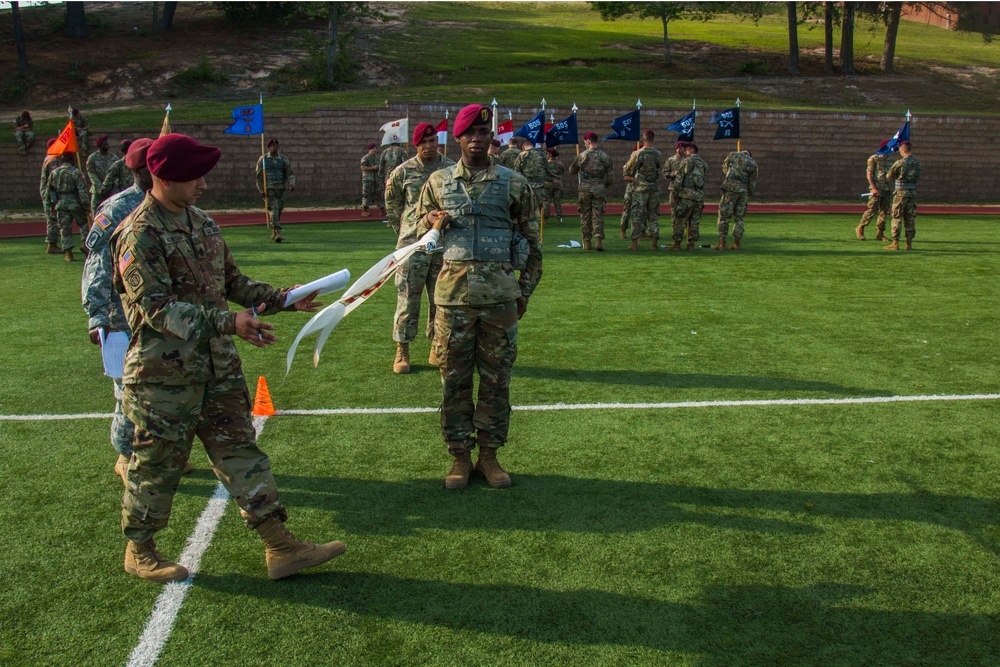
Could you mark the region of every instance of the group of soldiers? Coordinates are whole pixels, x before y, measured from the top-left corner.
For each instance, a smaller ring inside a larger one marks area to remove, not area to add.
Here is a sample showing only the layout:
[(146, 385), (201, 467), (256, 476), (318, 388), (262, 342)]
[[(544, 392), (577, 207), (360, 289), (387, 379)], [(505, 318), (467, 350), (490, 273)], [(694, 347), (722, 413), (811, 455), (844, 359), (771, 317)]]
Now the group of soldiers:
[[(898, 146), (901, 158), (891, 163), (891, 154), (883, 152), (891, 140), (883, 140), (878, 151), (868, 158), (866, 176), (869, 184), (868, 207), (855, 231), (859, 240), (866, 240), (864, 233), (866, 227), (875, 219), (877, 232), (875, 240), (892, 240), (884, 249), (899, 250), (899, 243), (902, 235), (906, 250), (912, 250), (912, 241), (915, 235), (916, 199), (916, 185), (920, 177), (920, 163), (912, 154), (912, 145), (910, 141), (903, 141)], [(887, 216), (891, 220), (890, 237), (885, 236)], [(890, 187), (890, 179), (895, 179), (895, 185)]]

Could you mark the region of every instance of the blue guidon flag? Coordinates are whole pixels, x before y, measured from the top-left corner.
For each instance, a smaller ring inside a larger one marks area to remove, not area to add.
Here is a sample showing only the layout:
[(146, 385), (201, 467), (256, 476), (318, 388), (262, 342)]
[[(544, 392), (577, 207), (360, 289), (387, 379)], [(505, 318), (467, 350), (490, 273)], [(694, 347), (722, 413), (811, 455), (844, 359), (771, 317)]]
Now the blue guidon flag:
[(234, 121), (231, 126), (224, 130), (224, 133), (239, 135), (259, 135), (264, 133), (263, 104), (238, 107), (233, 110), (232, 115)]
[(692, 111), (666, 128), (669, 131), (675, 131), (679, 132), (678, 141), (694, 141), (694, 129), (695, 125), (696, 111)]
[(641, 132), (640, 123), (640, 112), (638, 109), (622, 116), (615, 118), (612, 123), (613, 133), (604, 137), (604, 140), (616, 140), (639, 141)]
[(576, 114), (572, 114), (565, 119), (553, 125), (545, 135), (545, 143), (548, 148), (566, 144), (579, 144)]
[(726, 139), (740, 139), (740, 107), (734, 107), (717, 113), (712, 116), (709, 121), (710, 124), (718, 124), (718, 126), (713, 140)]
[(910, 140), (910, 122), (908, 119), (903, 126), (895, 134), (888, 142), (886, 146), (877, 150), (875, 154), (883, 155), (887, 155), (897, 151), (900, 144)]
[(530, 140), (536, 145), (541, 144), (545, 139), (544, 126), (545, 124), (544, 111), (541, 111), (514, 133), (514, 136), (518, 136), (526, 138)]

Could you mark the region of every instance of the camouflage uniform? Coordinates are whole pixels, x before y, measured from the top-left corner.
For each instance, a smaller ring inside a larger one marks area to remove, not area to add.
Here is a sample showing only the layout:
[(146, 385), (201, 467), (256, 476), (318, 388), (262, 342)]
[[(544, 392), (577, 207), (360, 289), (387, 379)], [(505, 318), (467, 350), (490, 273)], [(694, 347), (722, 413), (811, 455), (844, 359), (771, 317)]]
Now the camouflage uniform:
[(284, 196), (286, 187), (295, 188), (295, 178), (290, 161), (284, 154), (279, 153), (273, 157), (269, 153), (258, 159), (255, 170), (258, 191), (264, 194), (264, 177), (266, 172), (267, 203), (269, 210), (269, 227), (273, 230), (282, 231), (280, 216), (284, 208)]
[(522, 149), (515, 147), (509, 147), (501, 153), (499, 157), (499, 163), (500, 165), (510, 169), (514, 169), (514, 165)]
[(99, 150), (87, 157), (86, 170), (90, 182), (91, 204), (90, 210), (95, 211), (108, 195), (108, 191), (104, 188), (104, 181), (112, 166), (119, 158), (111, 152), (104, 152)]
[[(620, 227), (621, 237), (625, 238), (627, 230), (631, 223), (631, 208), (633, 188), (633, 183), (630, 181), (625, 181), (625, 187)], [(625, 174), (625, 165), (623, 165), (623, 177)]]
[(563, 217), (562, 202), (563, 195), (562, 178), (565, 171), (565, 166), (556, 158), (549, 158), (546, 162), (546, 175), (544, 183), (542, 204), (543, 212), (547, 218), (551, 207), (554, 211), (561, 223)]
[(89, 200), (83, 177), (77, 167), (64, 161), (60, 166), (54, 169), (49, 176), (45, 196), (54, 208), (60, 235), (60, 247), (65, 251), (73, 248), (72, 224), (75, 220), (81, 231), (81, 236), (85, 237), (89, 226), (86, 208), (86, 204)]
[(866, 175), (875, 185), (878, 192), (869, 196), (867, 209), (861, 220), (860, 227), (867, 227), (873, 218), (877, 217), (877, 232), (884, 232), (886, 225), (886, 217), (891, 217), (892, 200), (891, 189), (887, 173), (890, 167), (890, 159), (888, 155), (873, 154), (867, 160)]
[(632, 228), (630, 237), (633, 241), (639, 238), (646, 226), (651, 238), (655, 239), (659, 237), (658, 215), (659, 211), (659, 198), (658, 181), (662, 167), (662, 157), (659, 151), (650, 147), (645, 147), (633, 153), (624, 169), (625, 174), (634, 177), (631, 210)]
[(900, 240), (901, 230), (905, 232), (905, 239), (909, 242), (915, 235), (916, 197), (916, 185), (920, 177), (920, 162), (914, 157), (908, 156), (902, 158), (894, 163), (887, 173), (887, 178), (896, 179), (892, 208), (892, 236), (895, 241)]
[[(529, 298), (542, 276), (542, 258), (538, 225), (533, 213), (537, 209), (531, 190), (521, 175), (496, 164), (475, 172), (461, 164), (432, 173), (422, 191), (417, 212), (420, 234), (430, 229), (426, 214), (433, 210), (446, 210), (452, 218), (444, 231), (444, 265), (437, 282), (434, 299), (437, 306), (434, 345), (440, 365), (443, 390), (441, 409), (442, 435), (452, 455), (468, 451), (477, 443), (482, 447), (499, 447), (507, 441), (510, 417), (509, 385), (512, 367), (517, 355), (517, 297)], [(520, 267), (520, 277), (515, 279), (514, 254), (514, 246), (522, 250), (527, 245), (527, 260)], [(473, 402), (473, 373), (476, 368), (480, 376), (478, 402)]]
[(586, 243), (593, 237), (604, 239), (604, 213), (606, 202), (606, 189), (613, 184), (612, 162), (610, 157), (600, 148), (585, 150), (576, 157), (570, 167), (570, 174), (580, 174), (579, 197), (579, 208), (582, 237)]
[[(422, 295), (425, 288), (429, 297), (426, 336), (433, 340), (435, 312), (434, 293), (438, 273), (441, 269), (443, 260), (441, 253), (414, 253), (396, 271), (397, 304), (394, 319), (392, 338), (399, 343), (409, 343), (416, 339)], [(417, 226), (419, 222), (416, 211), (422, 187), (432, 173), (456, 163), (449, 158), (439, 155), (434, 163), (426, 164), (418, 155), (406, 161), (391, 173), (386, 188), (385, 201), (389, 226), (398, 234), (397, 250), (417, 241), (419, 234)]]
[(122, 508), (122, 531), (131, 542), (143, 543), (168, 524), (173, 497), (196, 435), (202, 440), (214, 470), (240, 508), (247, 525), (252, 527), (272, 515), (286, 518), (271, 471), (268, 456), (258, 448), (250, 414), (250, 398), (234, 339), (236, 314), (228, 308), (229, 301), (246, 306), (265, 303), (263, 315), (282, 311), (286, 292), (249, 279), (239, 271), (216, 223), (201, 210), (191, 206), (178, 213), (170, 212), (148, 194), (138, 208), (122, 222), (111, 238), (115, 288), (124, 295), (122, 300), (132, 337), (125, 359), (123, 410), (136, 427)]
[(57, 220), (57, 216), (53, 205), (49, 198), (48, 187), (49, 178), (54, 170), (64, 163), (58, 156), (47, 155), (43, 163), (40, 177), (39, 192), (43, 205), (43, 209), (46, 219), (46, 235), (45, 240), (47, 244), (57, 245), (60, 239), (60, 234)]
[[(680, 162), (686, 158), (677, 154), (675, 149), (675, 153), (666, 159), (663, 166), (662, 175), (668, 186), (668, 202), (674, 202), (673, 194), (675, 187), (674, 181)], [(671, 204), (671, 216), (672, 228), (676, 231), (677, 224), (673, 208)]]
[[(94, 217), (94, 223), (84, 242), (89, 253), (85, 262), (81, 283), (82, 305), (88, 316), (88, 331), (101, 326), (106, 332), (124, 332), (131, 335), (118, 292), (113, 289), (112, 281), (114, 269), (109, 242), (110, 238), (121, 222), (143, 201), (145, 193), (134, 183), (130, 188), (104, 202)], [(112, 446), (122, 456), (131, 457), (134, 426), (122, 411), (123, 384), (121, 378), (114, 378), (114, 395), (116, 400), (112, 419), (110, 436)]]
[(103, 188), (108, 194), (109, 198), (130, 188), (135, 182), (133, 173), (128, 167), (124, 158), (120, 158), (110, 167), (103, 183)]
[(538, 148), (532, 148), (527, 151), (523, 151), (517, 156), (513, 170), (524, 176), (532, 190), (533, 197), (537, 206), (535, 215), (538, 216), (544, 197), (544, 191), (545, 179), (548, 174), (546, 153)]
[(757, 164), (748, 153), (742, 151), (730, 153), (723, 163), (724, 181), (722, 185), (723, 192), (719, 207), (718, 220), (718, 233), (721, 238), (725, 238), (728, 234), (730, 220), (734, 220), (733, 233), (734, 239), (741, 239), (745, 231), (744, 218), (746, 212), (749, 196), (753, 195), (755, 189), (758, 172)]
[[(378, 171), (366, 171), (362, 170), (362, 207), (366, 209), (373, 206), (378, 206), (379, 202), (378, 193), (379, 189), (378, 182)], [(362, 169), (366, 167), (379, 167), (379, 155), (366, 153), (361, 159), (360, 165)]]
[(378, 196), (381, 201), (381, 205), (384, 209), (384, 202), (385, 190), (388, 179), (394, 169), (399, 165), (409, 159), (409, 155), (404, 147), (398, 144), (394, 144), (383, 150), (379, 158), (379, 166), (377, 186), (378, 190)]
[(81, 113), (72, 116), (75, 131), (77, 136), (78, 151), (81, 156), (88, 154), (88, 137), (90, 133), (90, 126), (86, 116)]
[[(35, 134), (33, 131), (33, 119), (29, 117), (25, 118), (23, 114), (14, 118), (14, 134), (18, 147), (19, 151), (23, 154), (27, 152), (33, 142)], [(27, 130), (17, 129), (22, 126), (27, 126)]]
[(704, 205), (704, 185), (708, 170), (708, 164), (696, 154), (677, 162), (672, 172), (671, 193), (672, 224), (672, 238), (675, 244), (683, 244), (686, 230), (688, 245), (698, 242), (700, 235), (699, 224)]

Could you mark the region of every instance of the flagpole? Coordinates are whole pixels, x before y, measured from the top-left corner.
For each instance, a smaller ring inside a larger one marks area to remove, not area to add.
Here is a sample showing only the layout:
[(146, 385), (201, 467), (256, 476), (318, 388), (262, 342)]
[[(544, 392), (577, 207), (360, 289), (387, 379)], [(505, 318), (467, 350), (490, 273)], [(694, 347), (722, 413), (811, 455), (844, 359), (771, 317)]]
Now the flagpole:
[(261, 149), (261, 162), (263, 189), (263, 198), (265, 210), (265, 223), (269, 228), (271, 225), (271, 221), (269, 207), (269, 201), (267, 191), (266, 159), (265, 142), (265, 133), (263, 130), (263, 101), (261, 92), (259, 102), (261, 109)]
[[(741, 140), (738, 136), (737, 141), (737, 152), (741, 152)], [(736, 104), (737, 109), (739, 109), (741, 105), (740, 99), (738, 98), (737, 97)]]
[(495, 138), (498, 129), (497, 106), (498, 104), (496, 98), (494, 97), (491, 103), (492, 110), (493, 112), (492, 129)]
[[(447, 121), (449, 117), (449, 112), (447, 108), (445, 112), (446, 130), (446, 138), (444, 143), (444, 147), (443, 156), (447, 158)], [(495, 124), (495, 112), (494, 114), (494, 126)]]
[[(637, 99), (636, 108), (638, 109), (640, 113), (640, 128), (641, 126), (641, 107), (642, 109), (641, 99)], [(641, 146), (640, 140), (637, 140), (636, 146), (636, 150), (640, 150)]]

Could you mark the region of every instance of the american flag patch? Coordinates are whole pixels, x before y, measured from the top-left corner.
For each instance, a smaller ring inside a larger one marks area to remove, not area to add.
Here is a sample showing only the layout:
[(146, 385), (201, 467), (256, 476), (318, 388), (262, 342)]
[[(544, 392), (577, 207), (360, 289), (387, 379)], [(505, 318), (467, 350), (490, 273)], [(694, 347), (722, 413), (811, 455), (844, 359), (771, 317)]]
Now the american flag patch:
[(120, 274), (124, 274), (127, 268), (132, 264), (134, 260), (134, 256), (130, 250), (126, 250), (120, 259), (118, 268)]
[(99, 226), (102, 230), (106, 230), (111, 223), (110, 219), (103, 213), (99, 213), (94, 219), (94, 223)]

